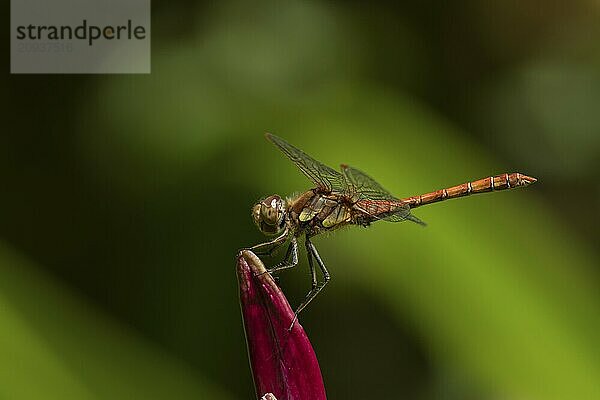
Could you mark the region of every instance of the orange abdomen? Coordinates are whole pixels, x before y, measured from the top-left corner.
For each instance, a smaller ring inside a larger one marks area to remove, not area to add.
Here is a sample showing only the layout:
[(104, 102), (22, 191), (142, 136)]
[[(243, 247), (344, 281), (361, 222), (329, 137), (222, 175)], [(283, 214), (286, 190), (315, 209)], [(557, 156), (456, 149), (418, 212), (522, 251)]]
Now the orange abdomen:
[(400, 200), (409, 204), (412, 209), (424, 205), (453, 198), (467, 196), (473, 194), (483, 193), (498, 190), (504, 190), (522, 186), (526, 186), (537, 181), (537, 179), (518, 173), (505, 174), (489, 177), (431, 192), (417, 196), (408, 197)]

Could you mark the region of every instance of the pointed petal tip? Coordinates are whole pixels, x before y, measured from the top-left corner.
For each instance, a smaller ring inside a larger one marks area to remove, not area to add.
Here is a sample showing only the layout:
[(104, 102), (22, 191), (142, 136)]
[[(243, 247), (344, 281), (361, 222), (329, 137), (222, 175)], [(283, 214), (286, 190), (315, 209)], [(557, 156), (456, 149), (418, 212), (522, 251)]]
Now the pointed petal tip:
[(257, 275), (265, 272), (266, 268), (258, 256), (257, 256), (250, 250), (243, 249), (238, 254), (238, 258), (243, 258), (246, 262), (251, 270)]

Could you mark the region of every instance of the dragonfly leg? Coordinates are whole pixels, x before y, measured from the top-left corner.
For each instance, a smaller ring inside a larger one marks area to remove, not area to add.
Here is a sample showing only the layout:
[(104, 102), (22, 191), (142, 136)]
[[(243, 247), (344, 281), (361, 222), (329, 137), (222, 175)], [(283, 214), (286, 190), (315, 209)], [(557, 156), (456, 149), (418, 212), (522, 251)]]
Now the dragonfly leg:
[(270, 241), (258, 244), (247, 249), (253, 252), (258, 256), (264, 255), (271, 256), (273, 252), (287, 240), (288, 230), (286, 229), (281, 235)]
[[(327, 284), (330, 280), (330, 275), (315, 247), (310, 240), (308, 234), (306, 237), (306, 242), (307, 254), (312, 277), (312, 289), (306, 296), (305, 300), (300, 304), (295, 312), (295, 316), (289, 329), (291, 331), (297, 319), (299, 314), (318, 294)], [(316, 259), (319, 266), (323, 274), (323, 281), (318, 285), (312, 257)]]
[(309, 267), (311, 275), (312, 283), (311, 292), (315, 290), (316, 290), (317, 284), (317, 277), (313, 262), (313, 257), (310, 246), (311, 243), (307, 235), (307, 237), (305, 243), (306, 248)]
[(267, 270), (271, 273), (278, 271), (295, 267), (298, 263), (298, 249), (296, 237), (292, 237), (290, 244), (287, 249), (286, 254), (282, 262), (278, 263), (273, 267)]

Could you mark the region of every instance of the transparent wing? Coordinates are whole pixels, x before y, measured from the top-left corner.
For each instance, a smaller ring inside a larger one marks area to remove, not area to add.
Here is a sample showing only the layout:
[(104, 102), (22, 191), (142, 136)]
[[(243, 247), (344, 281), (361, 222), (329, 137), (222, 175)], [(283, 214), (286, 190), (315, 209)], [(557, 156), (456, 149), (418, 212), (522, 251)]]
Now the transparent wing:
[(407, 208), (400, 210), (393, 214), (382, 218), (382, 220), (389, 222), (401, 222), (407, 220), (418, 224), (424, 226), (428, 225), (421, 220), (410, 213), (410, 209), (407, 204)]
[(341, 164), (342, 171), (348, 182), (352, 187), (354, 193), (358, 194), (361, 199), (382, 200), (399, 200), (373, 179), (361, 171), (345, 164)]
[(425, 226), (425, 223), (410, 213), (410, 208), (409, 204), (397, 205), (401, 202), (372, 178), (363, 172), (355, 168), (342, 164), (341, 168), (351, 187), (355, 193), (359, 195), (360, 199), (381, 200), (388, 200), (397, 203), (393, 211), (385, 215), (374, 216), (373, 218), (389, 222), (399, 222), (407, 220)]
[(290, 158), (307, 177), (320, 188), (328, 191), (345, 192), (347, 187), (345, 178), (341, 173), (325, 165), (314, 159), (299, 149), (293, 146), (277, 136), (267, 133), (265, 136)]

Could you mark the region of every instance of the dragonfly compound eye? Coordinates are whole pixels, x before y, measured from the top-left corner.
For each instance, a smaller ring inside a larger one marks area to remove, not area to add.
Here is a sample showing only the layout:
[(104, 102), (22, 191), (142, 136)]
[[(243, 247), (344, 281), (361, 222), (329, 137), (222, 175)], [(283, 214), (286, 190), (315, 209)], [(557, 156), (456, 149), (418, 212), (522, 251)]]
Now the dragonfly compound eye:
[(283, 217), (283, 201), (279, 196), (275, 195), (266, 198), (254, 206), (252, 214), (255, 223), (262, 232), (266, 234), (276, 234), (280, 229), (281, 221)]

